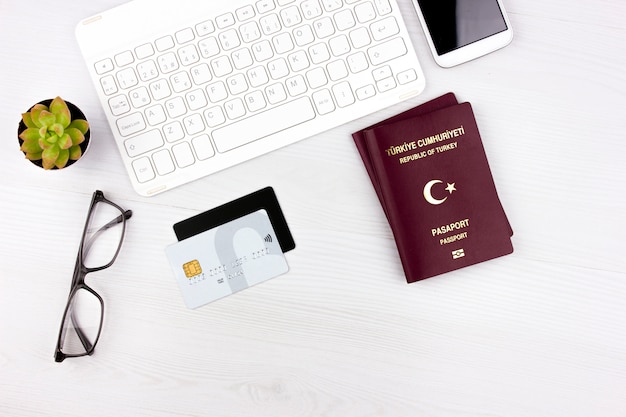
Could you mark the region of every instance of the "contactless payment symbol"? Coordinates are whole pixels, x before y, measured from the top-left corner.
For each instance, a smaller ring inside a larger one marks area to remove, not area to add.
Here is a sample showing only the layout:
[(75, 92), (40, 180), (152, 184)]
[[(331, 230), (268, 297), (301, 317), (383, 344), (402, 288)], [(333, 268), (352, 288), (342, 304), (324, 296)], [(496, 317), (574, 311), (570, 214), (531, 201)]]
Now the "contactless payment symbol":
[(187, 278), (191, 278), (198, 275), (202, 273), (202, 269), (198, 260), (194, 260), (183, 264), (183, 270)]
[[(432, 205), (437, 205), (441, 204), (447, 200), (448, 196), (440, 199), (433, 197), (432, 193), (432, 189), (435, 184), (443, 183), (443, 181), (438, 179), (429, 181), (424, 187), (423, 190), (423, 195), (426, 201)], [(445, 183), (448, 185), (444, 188), (450, 195), (456, 190), (455, 185), (457, 183)]]
[(465, 255), (464, 249), (460, 249), (452, 251), (452, 259), (458, 259), (464, 257)]

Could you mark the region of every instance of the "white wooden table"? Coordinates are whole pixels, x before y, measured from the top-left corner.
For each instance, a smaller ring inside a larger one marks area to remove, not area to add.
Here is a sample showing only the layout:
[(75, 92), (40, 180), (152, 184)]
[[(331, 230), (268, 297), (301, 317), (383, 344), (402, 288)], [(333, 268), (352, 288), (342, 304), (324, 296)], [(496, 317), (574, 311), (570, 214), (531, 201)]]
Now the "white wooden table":
[[(132, 191), (74, 39), (74, 26), (80, 19), (124, 2), (120, 0), (78, 2), (0, 1), (1, 108), (0, 317), (0, 416), (383, 416), (622, 417), (626, 415), (626, 110), (626, 3), (620, 1), (510, 0), (506, 3), (515, 32), (514, 43), (499, 52), (450, 70), (434, 64), (409, 0), (400, 3), (428, 81), (422, 96), (153, 198), (142, 198)], [(449, 91), (455, 92), (459, 100), (472, 102), (499, 193), (514, 230), (515, 254), (407, 286), (391, 233), (350, 136), (352, 132)], [(185, 308), (163, 251), (174, 239), (172, 223), (269, 185), (275, 189), (298, 246), (287, 254), (290, 273), (194, 311)], [(87, 280), (105, 298), (106, 314), (102, 337), (93, 356), (54, 363), (53, 352), (88, 202), (95, 188), (134, 213), (121, 254), (113, 267)], [(94, 142), (85, 159), (67, 171), (42, 173), (22, 159), (15, 136), (19, 115), (34, 102), (59, 95), (80, 105), (91, 120)]]

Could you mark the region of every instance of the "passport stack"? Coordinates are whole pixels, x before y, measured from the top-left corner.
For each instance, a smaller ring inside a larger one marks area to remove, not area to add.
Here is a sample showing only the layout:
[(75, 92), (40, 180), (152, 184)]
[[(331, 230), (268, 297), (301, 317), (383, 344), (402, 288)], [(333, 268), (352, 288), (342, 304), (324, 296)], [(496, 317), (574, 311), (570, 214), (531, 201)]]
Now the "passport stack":
[(453, 93), (449, 93), (440, 97), (358, 132), (352, 135), (390, 225), (408, 283), (413, 282), (512, 253), (511, 237), (513, 232), (499, 199), (470, 103), (458, 103)]

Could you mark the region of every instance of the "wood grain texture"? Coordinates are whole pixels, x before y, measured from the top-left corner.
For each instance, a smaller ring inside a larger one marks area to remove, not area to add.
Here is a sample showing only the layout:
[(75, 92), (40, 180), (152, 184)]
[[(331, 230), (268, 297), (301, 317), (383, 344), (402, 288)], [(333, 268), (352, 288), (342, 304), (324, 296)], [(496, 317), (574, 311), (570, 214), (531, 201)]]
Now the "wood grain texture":
[[(626, 4), (615, 1), (506, 1), (515, 34), (513, 43), (501, 51), (450, 70), (435, 66), (409, 0), (400, 3), (428, 81), (421, 96), (156, 197), (143, 199), (132, 191), (74, 39), (74, 25), (83, 17), (120, 4), (123, 0), (97, 0), (63, 6), (37, 0), (29, 2), (0, 1), (0, 30), (3, 62), (0, 109), (1, 148), (0, 217), (0, 416), (239, 416), (617, 417), (626, 416), (626, 262), (624, 251), (626, 200), (625, 140), (626, 60)], [(460, 100), (472, 103), (499, 193), (515, 233), (513, 255), (409, 285), (405, 282), (391, 233), (349, 133), (452, 90)], [(290, 273), (191, 312), (185, 308), (162, 250), (175, 240), (171, 224), (268, 185), (274, 187), (298, 247), (287, 254)], [(112, 268), (87, 279), (105, 300), (106, 315), (102, 337), (93, 356), (54, 364), (53, 352), (87, 206), (95, 188), (134, 213), (121, 254)], [(85, 159), (67, 171), (44, 174), (23, 160), (14, 138), (20, 113), (34, 102), (58, 95), (82, 106), (92, 125), (94, 141)], [(52, 22), (42, 39), (32, 33), (41, 21)]]

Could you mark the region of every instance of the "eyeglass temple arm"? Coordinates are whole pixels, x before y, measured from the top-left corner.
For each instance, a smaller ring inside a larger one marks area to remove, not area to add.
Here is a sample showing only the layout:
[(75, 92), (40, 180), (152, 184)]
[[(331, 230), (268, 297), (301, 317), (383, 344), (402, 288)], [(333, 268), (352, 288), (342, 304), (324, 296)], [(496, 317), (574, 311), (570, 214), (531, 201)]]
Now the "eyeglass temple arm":
[(88, 339), (85, 334), (82, 330), (77, 321), (73, 309), (72, 310), (70, 318), (72, 322), (77, 335), (78, 335), (79, 339), (86, 350), (88, 352), (92, 349), (93, 345)]
[(104, 225), (99, 229), (90, 237), (89, 241), (85, 242), (84, 251), (88, 251), (91, 246), (92, 242), (99, 236), (99, 234), (116, 225), (132, 217), (132, 210), (126, 210), (123, 214), (118, 216), (112, 220), (108, 223)]

